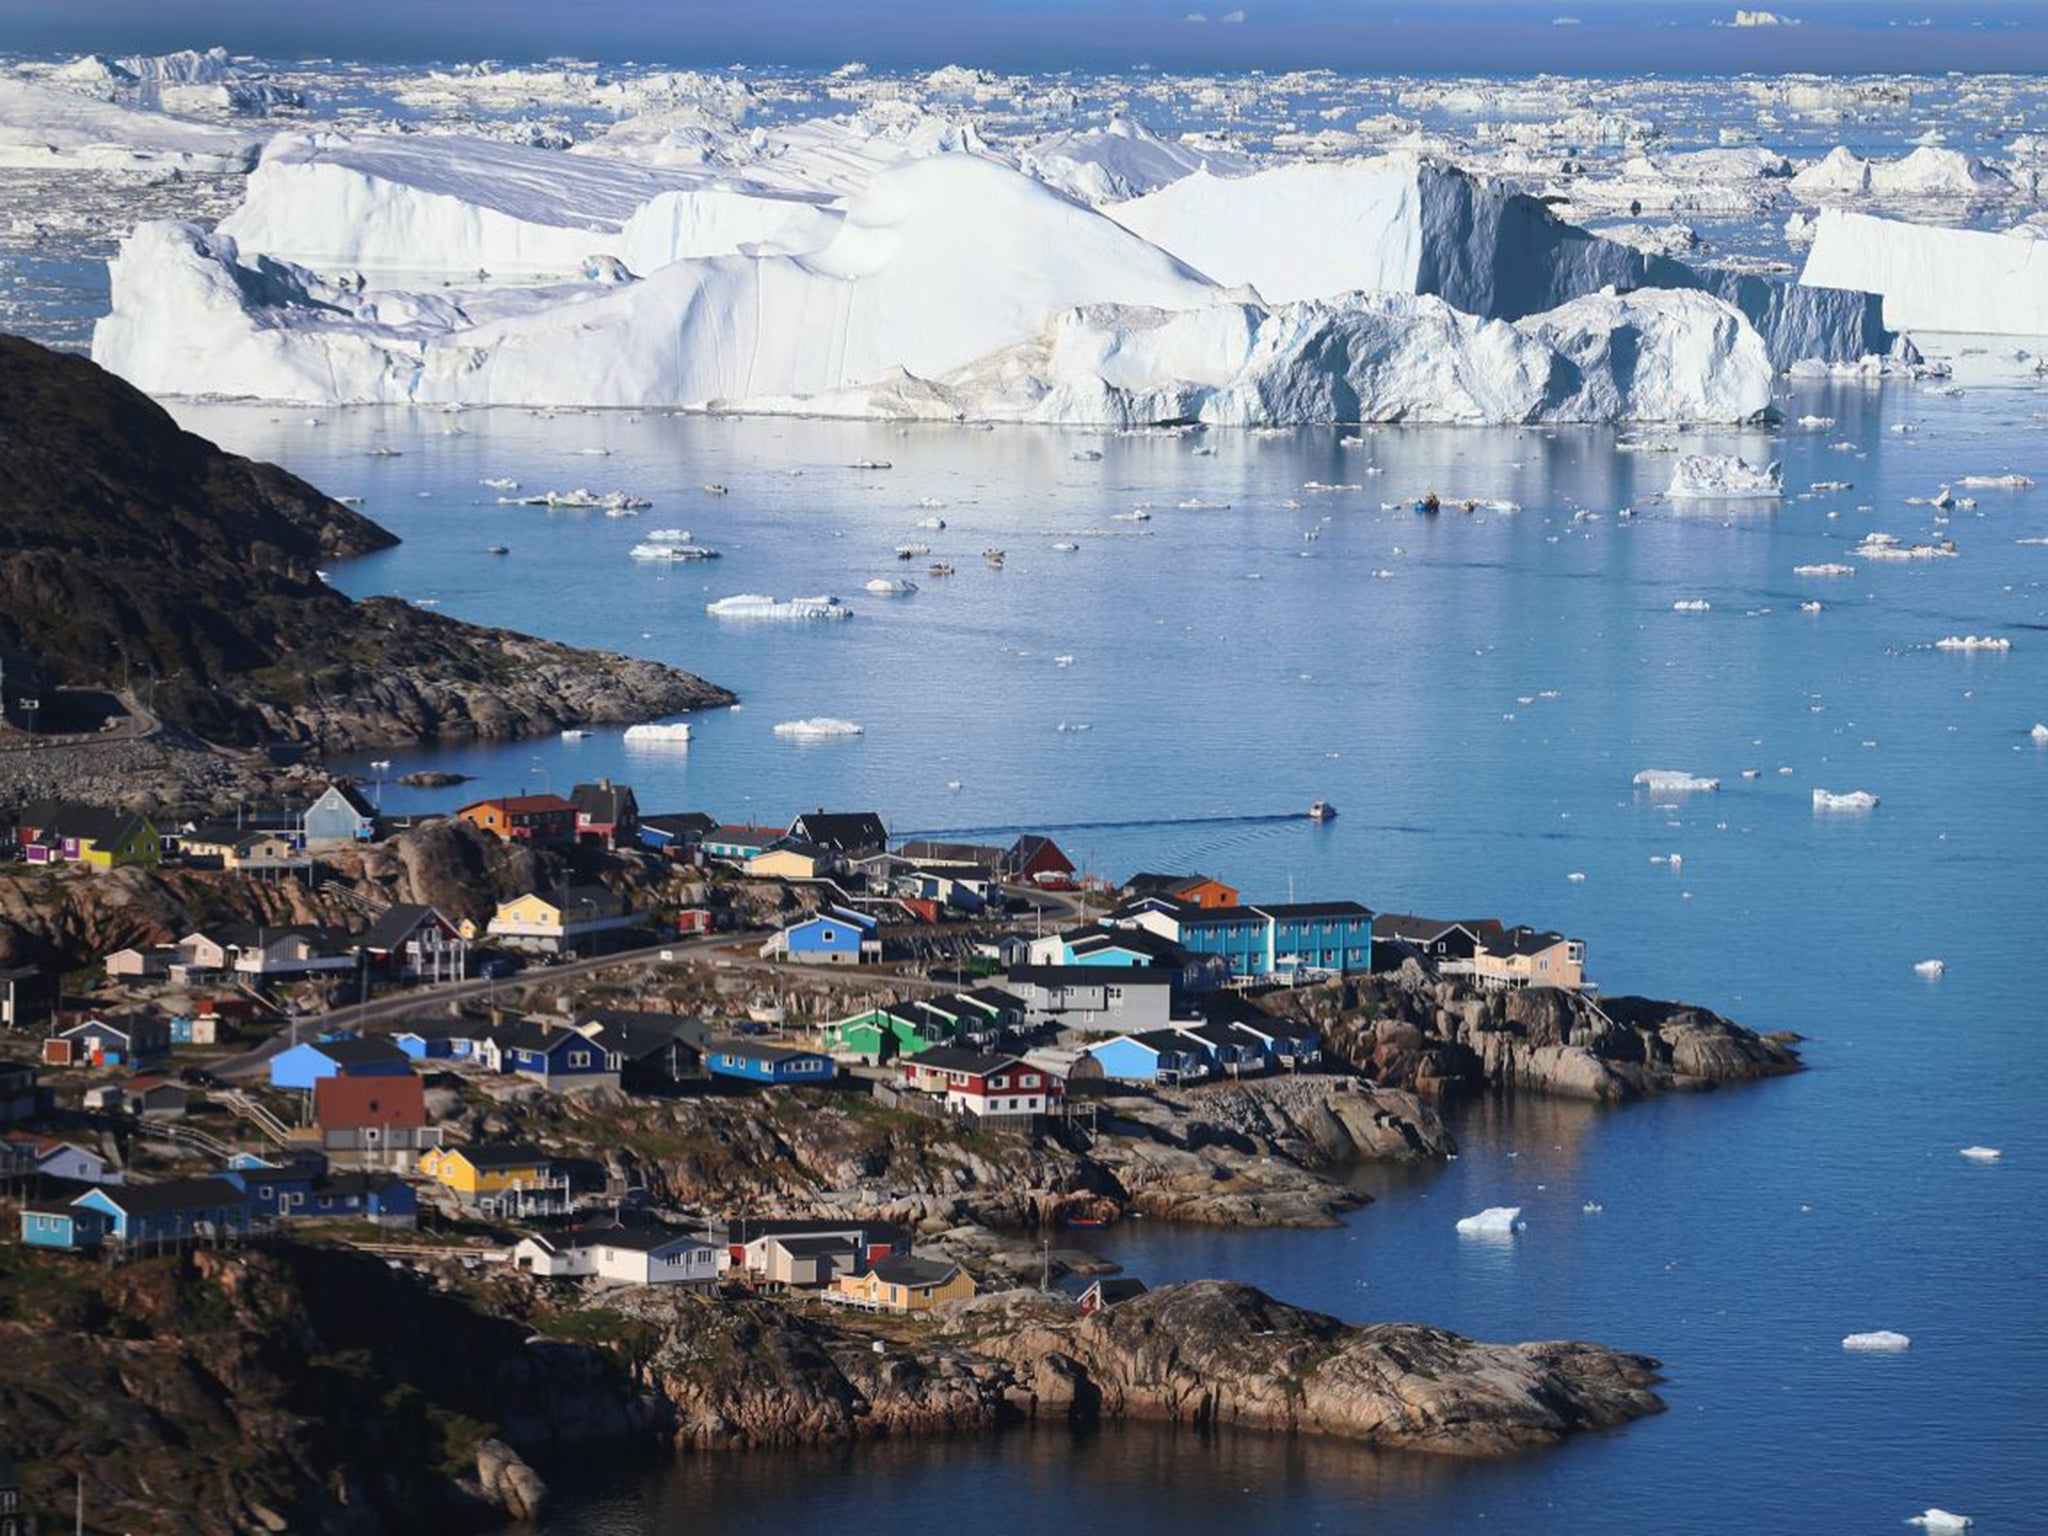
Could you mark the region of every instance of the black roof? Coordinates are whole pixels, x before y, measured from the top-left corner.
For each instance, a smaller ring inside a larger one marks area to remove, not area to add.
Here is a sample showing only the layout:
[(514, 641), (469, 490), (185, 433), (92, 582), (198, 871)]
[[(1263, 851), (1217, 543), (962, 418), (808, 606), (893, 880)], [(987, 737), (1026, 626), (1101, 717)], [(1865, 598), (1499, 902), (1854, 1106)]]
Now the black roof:
[(1502, 935), (1488, 937), (1484, 945), (1490, 953), (1508, 955), (1535, 955), (1568, 941), (1565, 936), (1554, 931), (1543, 931), (1524, 926), (1509, 929)]
[(578, 1246), (601, 1245), (641, 1252), (649, 1252), (678, 1243), (685, 1243), (695, 1246), (707, 1246), (702, 1239), (684, 1231), (662, 1226), (604, 1225), (580, 1227), (568, 1233), (569, 1241)]
[(1026, 965), (1011, 967), (1006, 978), (1013, 984), (1047, 987), (1080, 987), (1094, 985), (1147, 985), (1170, 986), (1173, 978), (1171, 968), (1159, 966)]
[(788, 830), (791, 835), (799, 836), (834, 852), (845, 853), (885, 847), (888, 841), (886, 827), (879, 815), (873, 812), (827, 813), (821, 809), (799, 815)]
[(381, 1036), (345, 1037), (332, 1040), (311, 1042), (320, 1053), (342, 1066), (409, 1060), (405, 1052), (391, 1039)]
[(438, 916), (432, 906), (413, 904), (395, 904), (381, 913), (358, 938), (359, 948), (382, 952), (396, 949), (418, 928)]
[(1126, 1037), (1157, 1052), (1171, 1052), (1183, 1055), (1193, 1053), (1195, 1048), (1188, 1039), (1177, 1030), (1163, 1029), (1143, 1032)]
[(823, 1255), (856, 1252), (858, 1247), (856, 1240), (842, 1235), (774, 1236), (770, 1240), (794, 1257), (815, 1257)]
[(773, 1064), (804, 1057), (818, 1057), (820, 1052), (764, 1045), (741, 1040), (719, 1039), (708, 1043), (705, 1050), (729, 1056)]
[(913, 839), (904, 843), (898, 851), (903, 858), (910, 861), (963, 865), (989, 870), (998, 869), (1005, 857), (1005, 850), (995, 846), (948, 842), (925, 839)]
[(147, 819), (136, 813), (60, 799), (47, 799), (29, 803), (22, 810), (16, 824), (38, 830), (47, 835), (76, 837), (104, 844), (121, 841), (138, 826), (147, 825)]
[(908, 1246), (908, 1230), (894, 1223), (832, 1218), (736, 1218), (725, 1223), (725, 1240), (730, 1243), (746, 1244), (767, 1237), (811, 1236), (854, 1232), (862, 1234), (868, 1245)]
[(507, 1143), (463, 1146), (451, 1150), (460, 1151), (472, 1166), (479, 1169), (552, 1164), (552, 1157), (528, 1145)]
[(637, 800), (630, 786), (613, 784), (607, 780), (595, 783), (574, 785), (569, 798), (582, 818), (601, 824), (612, 824), (637, 816)]
[(718, 824), (714, 818), (703, 812), (682, 812), (640, 816), (639, 821), (641, 827), (680, 837), (707, 832)]
[(959, 1272), (959, 1266), (951, 1262), (901, 1256), (892, 1256), (876, 1261), (868, 1270), (874, 1277), (888, 1284), (908, 1286), (933, 1286), (946, 1282)]
[(932, 1068), (945, 1071), (969, 1073), (979, 1076), (999, 1071), (1018, 1062), (1018, 1057), (993, 1055), (955, 1047), (937, 1047), (909, 1057), (909, 1063), (920, 1068)]
[(166, 1180), (148, 1184), (126, 1184), (102, 1186), (103, 1194), (128, 1215), (154, 1215), (202, 1207), (246, 1205), (248, 1196), (231, 1182), (217, 1177), (189, 1177)]
[(330, 791), (336, 792), (354, 813), (364, 818), (374, 818), (376, 810), (353, 784), (340, 781), (331, 781), (314, 799), (316, 802)]
[(1094, 948), (1118, 947), (1149, 956), (1154, 965), (1182, 963), (1190, 957), (1178, 944), (1146, 929), (1134, 927), (1106, 927), (1102, 925), (1091, 926), (1062, 936), (1078, 951)]
[(1370, 919), (1374, 915), (1370, 909), (1355, 901), (1339, 900), (1335, 901), (1288, 903), (1259, 903), (1249, 909), (1277, 920), (1326, 918), (1331, 917)]
[(1402, 913), (1379, 912), (1373, 917), (1372, 932), (1375, 937), (1401, 939), (1428, 942), (1453, 929), (1462, 929), (1476, 937), (1491, 932), (1499, 932), (1501, 924), (1495, 919), (1441, 919)]

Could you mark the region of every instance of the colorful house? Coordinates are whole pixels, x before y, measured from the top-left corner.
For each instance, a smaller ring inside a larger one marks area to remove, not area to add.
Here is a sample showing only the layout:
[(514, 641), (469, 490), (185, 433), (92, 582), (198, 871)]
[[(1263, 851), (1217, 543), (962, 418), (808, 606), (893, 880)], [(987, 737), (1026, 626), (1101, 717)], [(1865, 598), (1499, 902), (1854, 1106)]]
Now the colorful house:
[(419, 1171), (453, 1192), (462, 1203), (492, 1215), (523, 1216), (567, 1210), (569, 1199), (568, 1178), (547, 1155), (531, 1147), (506, 1144), (483, 1144), (432, 1149), (420, 1158)]
[(1173, 971), (1149, 965), (1122, 967), (1100, 966), (1034, 965), (1011, 968), (1005, 986), (1024, 1003), (1025, 1017), (1031, 1024), (1092, 1033), (1131, 1033), (1169, 1026), (1175, 992)]
[(577, 841), (577, 808), (573, 803), (557, 795), (543, 794), (481, 800), (459, 808), (456, 817), (507, 842), (541, 846), (567, 846)]
[(608, 848), (629, 847), (638, 843), (640, 820), (637, 798), (629, 786), (613, 784), (608, 777), (594, 783), (574, 785), (569, 798), (576, 811), (576, 838), (579, 843)]
[(229, 1180), (219, 1177), (199, 1177), (96, 1187), (71, 1202), (75, 1210), (96, 1212), (104, 1221), (100, 1242), (113, 1242), (132, 1249), (179, 1245), (189, 1241), (247, 1234), (252, 1221), (249, 1198)]
[(947, 1109), (982, 1121), (1028, 1119), (1036, 1115), (1057, 1113), (1064, 1099), (1065, 1083), (1044, 1068), (1012, 1056), (994, 1055), (952, 1047), (934, 1047), (901, 1063), (901, 1080), (904, 1087), (938, 1097)]
[(1247, 905), (1207, 909), (1165, 898), (1142, 898), (1121, 911), (1118, 919), (1149, 930), (1176, 943), (1195, 956), (1219, 956), (1235, 979), (1258, 980), (1316, 974), (1341, 975), (1370, 969), (1372, 911), (1352, 901)]
[(743, 863), (757, 856), (786, 835), (782, 828), (735, 824), (716, 826), (703, 833), (698, 845), (705, 856), (734, 862)]
[(486, 929), (489, 936), (511, 947), (545, 953), (558, 953), (597, 942), (602, 936), (630, 929), (636, 919), (627, 912), (623, 898), (595, 884), (574, 886), (555, 892), (532, 892), (499, 904)]
[(510, 1019), (491, 1026), (477, 1036), (475, 1055), (481, 1064), (494, 1070), (519, 1075), (556, 1091), (620, 1086), (621, 1057), (587, 1034), (563, 1025), (546, 1024), (524, 1019)]
[(724, 1040), (712, 1042), (702, 1055), (705, 1069), (716, 1078), (762, 1085), (823, 1084), (831, 1081), (838, 1069), (828, 1056), (818, 1052), (755, 1044), (750, 1042)]
[(331, 781), (302, 813), (301, 821), (305, 845), (309, 848), (340, 847), (374, 840), (376, 833), (376, 810), (353, 785)]
[(72, 1252), (90, 1251), (98, 1247), (107, 1229), (107, 1218), (98, 1210), (82, 1209), (64, 1201), (30, 1201), (22, 1204), (20, 1216), (20, 1239), (24, 1246)]
[(1497, 920), (1444, 920), (1406, 914), (1381, 912), (1374, 915), (1371, 927), (1372, 949), (1371, 959), (1373, 971), (1397, 970), (1406, 959), (1415, 958), (1435, 968), (1469, 965), (1483, 941), (1500, 937), (1504, 929)]
[(385, 1078), (411, 1076), (411, 1058), (394, 1041), (383, 1037), (340, 1036), (332, 1039), (308, 1041), (292, 1046), (270, 1059), (270, 1086), (288, 1089), (311, 1089), (323, 1079), (341, 1075)]
[(832, 905), (812, 917), (793, 923), (769, 940), (760, 951), (764, 958), (784, 958), (794, 963), (854, 966), (881, 959), (882, 948), (877, 921), (871, 915)]
[(52, 1046), (59, 1048), (54, 1054), (60, 1058), (57, 1064), (79, 1064), (98, 1067), (120, 1066), (135, 1067), (157, 1061), (168, 1055), (172, 1041), (169, 1020), (150, 1014), (133, 1013), (107, 1017), (90, 1017), (61, 1031), (46, 1044), (45, 1055), (49, 1060)]
[(522, 1239), (513, 1249), (513, 1262), (518, 1269), (539, 1275), (566, 1278), (590, 1278), (622, 1284), (648, 1286), (657, 1285), (704, 1289), (716, 1284), (720, 1249), (698, 1238), (665, 1227), (607, 1222), (577, 1228), (563, 1234), (531, 1235)]
[(686, 854), (698, 848), (704, 836), (716, 826), (714, 819), (702, 813), (688, 812), (684, 813), (667, 813), (639, 817), (638, 836), (640, 845), (652, 851), (678, 855)]
[(833, 1301), (865, 1309), (906, 1313), (927, 1311), (946, 1302), (968, 1298), (976, 1294), (975, 1282), (957, 1265), (947, 1261), (894, 1256), (869, 1265), (859, 1274), (838, 1276), (829, 1298)]
[(1219, 880), (1203, 874), (1167, 874), (1152, 872), (1141, 872), (1130, 877), (1123, 888), (1126, 895), (1133, 898), (1153, 896), (1162, 897), (1206, 910), (1239, 905), (1240, 891)]
[(34, 1118), (41, 1111), (42, 1099), (39, 1083), (39, 1069), (34, 1063), (0, 1062), (0, 1125)]
[(1007, 883), (1062, 887), (1071, 884), (1076, 872), (1076, 866), (1051, 839), (1037, 834), (1022, 834), (1003, 856), (999, 870), (1000, 878)]
[(99, 871), (128, 866), (153, 867), (162, 862), (163, 836), (146, 815), (65, 801), (40, 801), (25, 807), (18, 821), (18, 838), (24, 860), (32, 864), (78, 863)]
[(356, 949), (380, 975), (399, 980), (451, 981), (463, 979), (468, 967), (468, 944), (458, 925), (430, 906), (415, 904), (393, 904), (378, 915), (356, 941)]
[(1526, 987), (1554, 987), (1580, 991), (1588, 986), (1584, 975), (1585, 945), (1558, 933), (1519, 926), (1481, 943), (1471, 960), (1471, 973), (1482, 986), (1509, 988)]
[(1147, 1082), (1171, 1085), (1202, 1081), (1211, 1074), (1210, 1059), (1205, 1046), (1173, 1029), (1119, 1035), (1091, 1047), (1087, 1054), (1100, 1066), (1103, 1076), (1120, 1081)]
[(315, 1082), (312, 1117), (324, 1150), (390, 1155), (402, 1163), (408, 1154), (440, 1146), (441, 1129), (429, 1123), (422, 1081), (409, 1070), (402, 1074), (329, 1075)]
[(835, 863), (835, 856), (826, 850), (796, 838), (785, 838), (745, 862), (743, 871), (749, 878), (806, 881), (819, 879), (830, 873)]

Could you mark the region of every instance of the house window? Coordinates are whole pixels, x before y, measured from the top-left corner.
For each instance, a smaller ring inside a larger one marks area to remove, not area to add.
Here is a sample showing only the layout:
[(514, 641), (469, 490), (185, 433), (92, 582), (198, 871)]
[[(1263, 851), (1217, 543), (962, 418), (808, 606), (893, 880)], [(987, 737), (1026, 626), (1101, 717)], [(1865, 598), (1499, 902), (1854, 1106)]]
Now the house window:
[(568, 1063), (571, 1068), (583, 1068), (589, 1066), (591, 1057), (589, 1051), (572, 1051), (568, 1058)]

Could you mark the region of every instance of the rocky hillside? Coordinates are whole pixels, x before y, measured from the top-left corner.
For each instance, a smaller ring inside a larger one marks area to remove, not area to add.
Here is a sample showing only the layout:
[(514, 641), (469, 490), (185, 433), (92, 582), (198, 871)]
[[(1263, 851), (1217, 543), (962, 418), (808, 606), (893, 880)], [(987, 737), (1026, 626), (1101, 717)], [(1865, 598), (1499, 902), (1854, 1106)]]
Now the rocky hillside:
[(68, 1531), (74, 1475), (83, 1475), (88, 1530), (151, 1536), (240, 1536), (261, 1531), (333, 1536), (478, 1531), (533, 1512), (545, 1489), (512, 1444), (535, 1456), (580, 1446), (646, 1441), (651, 1423), (615, 1359), (600, 1350), (535, 1340), (524, 1323), (487, 1314), (371, 1257), (286, 1244), (270, 1249), (143, 1260), (116, 1268), (13, 1248), (0, 1250), (0, 1423), (24, 1475), (29, 1506)]
[(339, 750), (437, 739), (506, 738), (586, 722), (630, 721), (732, 701), (726, 692), (674, 668), (464, 624), (387, 598), (352, 603), (318, 577), (319, 565), (391, 546), (392, 535), (278, 468), (237, 457), (184, 430), (143, 394), (86, 360), (0, 335), (0, 647), (52, 684), (127, 687), (168, 724), (223, 744), (286, 741)]
[(1761, 1036), (1702, 1007), (1631, 997), (1590, 1000), (1553, 988), (1481, 991), (1432, 976), (1411, 959), (1399, 972), (1379, 973), (1286, 994), (1275, 1003), (1322, 1027), (1327, 1054), (1380, 1081), (1437, 1097), (1497, 1088), (1520, 1088), (1606, 1102), (1749, 1081), (1801, 1070), (1799, 1054), (1786, 1039)]

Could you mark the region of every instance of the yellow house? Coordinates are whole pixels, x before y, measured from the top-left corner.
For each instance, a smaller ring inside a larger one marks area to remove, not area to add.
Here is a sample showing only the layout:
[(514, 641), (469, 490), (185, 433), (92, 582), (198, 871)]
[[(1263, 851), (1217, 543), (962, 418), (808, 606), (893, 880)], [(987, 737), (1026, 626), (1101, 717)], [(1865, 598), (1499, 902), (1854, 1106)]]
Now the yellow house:
[(1470, 962), (1473, 976), (1483, 985), (1510, 987), (1554, 987), (1575, 990), (1585, 987), (1585, 947), (1582, 941), (1568, 939), (1561, 934), (1517, 927), (1497, 937), (1483, 940)]
[(632, 919), (625, 911), (622, 899), (599, 885), (569, 887), (560, 891), (527, 893), (499, 904), (485, 931), (489, 936), (519, 948), (557, 950), (572, 946), (584, 937), (630, 927)]
[(153, 867), (161, 863), (161, 835), (147, 817), (113, 812), (97, 812), (77, 820), (73, 860), (99, 871), (131, 866)]
[(532, 1147), (509, 1145), (437, 1147), (422, 1153), (418, 1171), (455, 1193), (462, 1202), (489, 1211), (525, 1214), (567, 1206), (567, 1177), (557, 1172), (550, 1157)]
[(748, 860), (744, 866), (744, 874), (753, 878), (796, 880), (810, 880), (819, 878), (829, 872), (829, 856), (822, 851), (805, 845), (784, 845), (767, 849)]
[(835, 1281), (831, 1299), (867, 1309), (904, 1313), (928, 1311), (944, 1302), (967, 1298), (977, 1293), (974, 1279), (957, 1265), (948, 1262), (910, 1257), (891, 1257), (874, 1262), (861, 1274), (839, 1276)]

